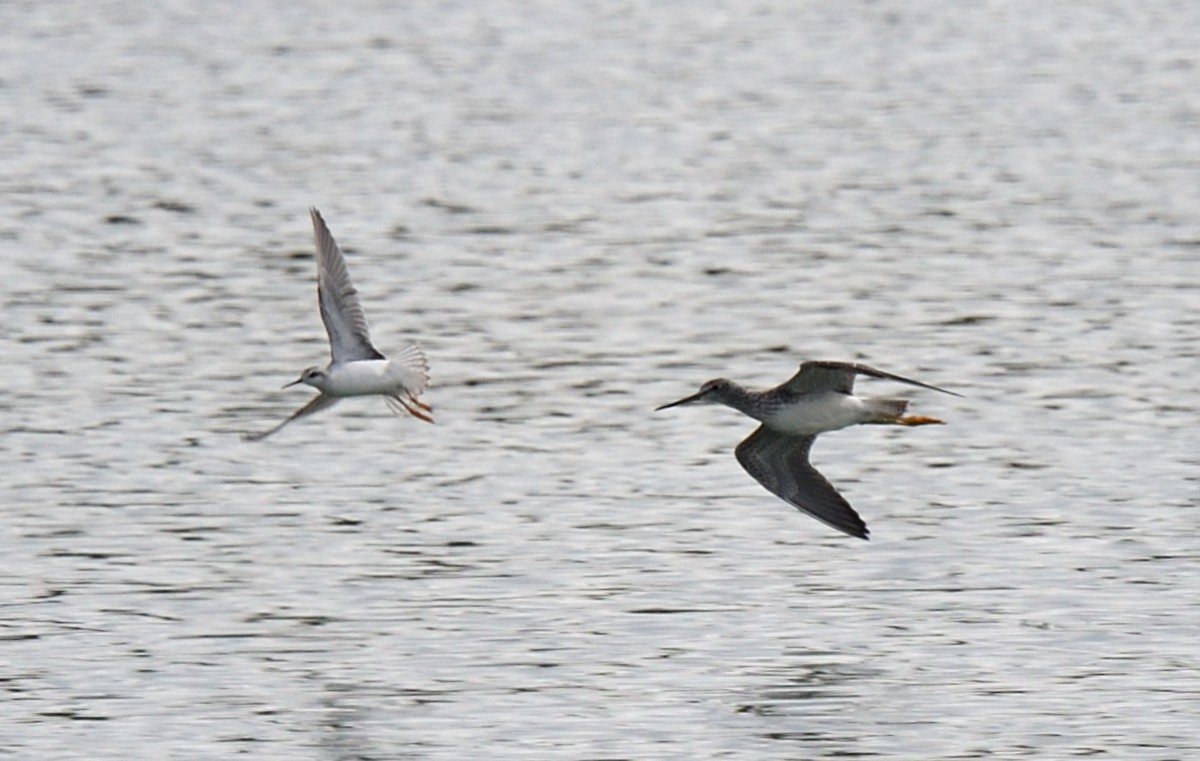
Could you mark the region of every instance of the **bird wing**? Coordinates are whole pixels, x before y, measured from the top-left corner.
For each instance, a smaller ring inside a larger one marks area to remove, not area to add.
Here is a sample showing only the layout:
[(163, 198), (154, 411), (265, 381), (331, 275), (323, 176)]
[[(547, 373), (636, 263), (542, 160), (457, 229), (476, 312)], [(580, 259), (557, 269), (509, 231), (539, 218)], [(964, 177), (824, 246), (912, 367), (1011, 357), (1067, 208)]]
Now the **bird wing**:
[(852, 393), (856, 376), (864, 366), (851, 363), (824, 361), (806, 361), (801, 364), (797, 373), (783, 385), (786, 389), (797, 394), (811, 393), (821, 391), (834, 391), (847, 394)]
[(289, 423), (299, 418), (305, 417), (328, 408), (337, 402), (339, 398), (321, 393), (285, 420), (273, 428), (261, 433), (251, 434), (244, 434), (243, 439), (249, 441), (261, 440), (275, 433)]
[(865, 523), (849, 504), (835, 489), (809, 462), (809, 453), (816, 436), (799, 437), (784, 435), (763, 425), (738, 445), (735, 451), (736, 458), (746, 471), (767, 489), (790, 504), (828, 525), (851, 536), (867, 539), (869, 532)]
[(386, 358), (372, 345), (365, 316), (357, 292), (350, 279), (343, 255), (317, 209), (310, 208), (318, 259), (318, 292), (320, 312), (329, 338), (333, 363)]
[(961, 395), (938, 387), (876, 369), (865, 364), (833, 361), (806, 361), (800, 365), (798, 372), (783, 385), (787, 390), (797, 394), (810, 393), (820, 391), (833, 391), (847, 394), (852, 393), (855, 377), (859, 375), (891, 380), (956, 396)]

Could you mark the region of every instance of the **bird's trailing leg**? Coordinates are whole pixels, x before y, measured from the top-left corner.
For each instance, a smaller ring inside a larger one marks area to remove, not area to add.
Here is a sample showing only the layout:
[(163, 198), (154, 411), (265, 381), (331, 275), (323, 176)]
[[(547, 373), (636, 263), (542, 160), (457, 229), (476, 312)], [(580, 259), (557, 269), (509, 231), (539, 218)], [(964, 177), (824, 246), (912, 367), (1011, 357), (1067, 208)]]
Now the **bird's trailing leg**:
[(873, 416), (864, 422), (870, 424), (877, 424), (915, 426), (935, 424), (944, 424), (943, 420), (928, 416), (904, 414), (909, 404), (908, 400), (902, 399), (887, 399), (873, 398), (864, 401)]
[(910, 426), (917, 426), (935, 424), (944, 424), (943, 420), (934, 417), (917, 415), (910, 415), (906, 416), (902, 416), (896, 419), (895, 423), (899, 425)]
[(425, 422), (433, 423), (432, 408), (406, 392), (403, 396), (385, 396), (385, 400), (391, 409), (398, 414), (405, 412)]
[(410, 394), (406, 394), (407, 401), (413, 404), (426, 412), (432, 413), (432, 407), (418, 399), (418, 398)]

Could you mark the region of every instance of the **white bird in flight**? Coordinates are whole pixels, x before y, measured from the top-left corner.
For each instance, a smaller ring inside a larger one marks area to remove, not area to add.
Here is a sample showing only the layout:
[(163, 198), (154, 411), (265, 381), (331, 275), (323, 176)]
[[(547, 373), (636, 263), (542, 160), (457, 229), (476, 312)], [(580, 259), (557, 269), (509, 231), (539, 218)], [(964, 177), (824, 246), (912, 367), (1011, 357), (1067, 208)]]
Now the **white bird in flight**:
[(245, 435), (246, 440), (260, 440), (276, 432), (292, 421), (326, 409), (344, 397), (381, 395), (396, 414), (404, 412), (432, 424), (432, 408), (418, 398), (428, 385), (428, 363), (421, 349), (411, 344), (389, 360), (371, 342), (366, 319), (357, 292), (350, 279), (343, 255), (318, 210), (310, 208), (317, 252), (319, 309), (330, 341), (331, 361), (325, 368), (310, 367), (285, 388), (302, 383), (315, 387), (321, 393), (277, 426), (265, 432)]

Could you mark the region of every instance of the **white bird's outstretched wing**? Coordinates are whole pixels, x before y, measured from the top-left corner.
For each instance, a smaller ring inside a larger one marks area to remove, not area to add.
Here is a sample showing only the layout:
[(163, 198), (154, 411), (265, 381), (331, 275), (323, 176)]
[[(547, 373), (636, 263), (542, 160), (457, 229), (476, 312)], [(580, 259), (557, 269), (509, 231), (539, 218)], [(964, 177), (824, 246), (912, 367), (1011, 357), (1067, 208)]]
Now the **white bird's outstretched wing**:
[(332, 360), (334, 364), (360, 360), (386, 359), (372, 344), (365, 316), (356, 290), (352, 283), (341, 251), (317, 209), (310, 208), (318, 261), (318, 294), (320, 311), (329, 339)]
[(244, 434), (243, 439), (247, 441), (256, 441), (264, 439), (278, 431), (292, 421), (321, 411), (335, 404), (340, 398), (321, 393), (278, 425), (264, 432), (251, 434)]

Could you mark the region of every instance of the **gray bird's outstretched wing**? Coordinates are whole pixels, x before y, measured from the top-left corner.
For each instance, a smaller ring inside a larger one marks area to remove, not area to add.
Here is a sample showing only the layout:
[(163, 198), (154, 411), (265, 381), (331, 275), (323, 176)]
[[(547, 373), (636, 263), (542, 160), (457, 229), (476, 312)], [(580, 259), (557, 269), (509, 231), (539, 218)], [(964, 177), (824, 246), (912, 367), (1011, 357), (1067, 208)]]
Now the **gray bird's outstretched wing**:
[(852, 392), (856, 376), (860, 375), (891, 380), (956, 396), (961, 395), (935, 386), (879, 370), (864, 364), (833, 361), (806, 361), (800, 365), (798, 372), (783, 385), (787, 390), (797, 394), (811, 393), (822, 391), (834, 391), (848, 394)]
[(809, 453), (816, 436), (799, 437), (783, 435), (763, 425), (738, 445), (735, 451), (736, 458), (746, 471), (767, 489), (790, 504), (828, 525), (851, 536), (867, 539), (869, 534), (866, 524), (834, 487), (809, 463)]

